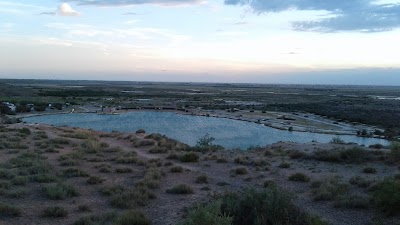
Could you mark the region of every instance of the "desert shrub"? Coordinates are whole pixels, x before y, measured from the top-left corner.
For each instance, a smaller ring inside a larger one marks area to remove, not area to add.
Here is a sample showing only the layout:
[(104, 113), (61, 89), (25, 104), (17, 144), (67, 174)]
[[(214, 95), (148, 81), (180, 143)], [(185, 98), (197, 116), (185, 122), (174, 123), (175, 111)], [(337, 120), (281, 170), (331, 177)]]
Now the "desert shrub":
[(390, 152), (389, 154), (390, 160), (397, 162), (399, 162), (400, 160), (400, 142), (392, 142), (390, 146)]
[(233, 221), (233, 218), (224, 214), (222, 214), (221, 210), (222, 202), (221, 200), (217, 200), (205, 205), (200, 205), (189, 211), (188, 216), (180, 225), (202, 225), (206, 224), (211, 225), (231, 225)]
[(146, 139), (140, 140), (138, 139), (133, 143), (134, 147), (142, 147), (151, 146), (155, 145), (155, 141)]
[(234, 170), (235, 174), (240, 175), (244, 175), (248, 173), (247, 169), (244, 167), (240, 167), (238, 168), (237, 168)]
[(78, 139), (87, 139), (91, 137), (91, 134), (89, 132), (85, 131), (78, 131), (74, 133), (70, 133), (63, 135), (66, 137)]
[(170, 171), (174, 173), (179, 173), (183, 172), (183, 168), (180, 166), (175, 166), (171, 168)]
[(117, 214), (114, 212), (110, 213), (108, 213), (100, 215), (92, 215), (83, 217), (74, 222), (73, 225), (107, 225), (114, 224), (117, 217)]
[(146, 216), (142, 213), (136, 210), (131, 210), (126, 212), (125, 212), (121, 215), (118, 218), (115, 224), (118, 225), (151, 225), (151, 224), (150, 220), (146, 218)]
[(250, 165), (251, 163), (251, 162), (248, 157), (244, 157), (243, 156), (239, 157), (236, 157), (234, 160), (235, 163), (242, 165)]
[(139, 161), (138, 160), (136, 157), (132, 156), (128, 157), (123, 157), (117, 158), (116, 162), (120, 164), (135, 164)]
[(296, 150), (294, 151), (290, 151), (289, 154), (288, 154), (291, 159), (297, 159), (305, 157), (306, 155), (305, 153), (301, 151)]
[(67, 139), (61, 138), (54, 138), (56, 139), (52, 139), (51, 142), (54, 144), (58, 144), (67, 145), (71, 142)]
[(120, 168), (116, 168), (115, 171), (117, 173), (129, 173), (133, 172), (133, 169), (128, 167), (118, 167)]
[(179, 156), (175, 153), (170, 153), (167, 157), (167, 159), (171, 159), (169, 160), (175, 159), (179, 159)]
[(205, 175), (200, 175), (202, 176), (198, 176), (196, 179), (196, 183), (203, 184), (209, 183), (208, 182), (208, 177)]
[(28, 194), (28, 192), (26, 190), (22, 189), (13, 189), (8, 191), (7, 191), (6, 195), (8, 196), (6, 197), (15, 198), (22, 198)]
[(291, 164), (290, 166), (290, 163), (286, 162), (283, 162), (278, 166), (281, 168), (290, 168)]
[(57, 181), (57, 177), (53, 175), (49, 174), (48, 174), (44, 173), (46, 174), (41, 174), (33, 176), (31, 178), (32, 181), (40, 183), (51, 183)]
[(118, 193), (114, 194), (111, 200), (111, 205), (114, 207), (124, 209), (130, 209), (135, 208), (139, 206), (144, 206), (148, 204), (149, 199), (152, 199), (156, 197), (154, 194), (147, 189), (138, 187), (139, 188), (135, 188), (127, 190), (121, 193)]
[(224, 158), (221, 157), (217, 159), (216, 162), (219, 163), (228, 163), (228, 160)]
[(387, 215), (392, 215), (399, 214), (400, 212), (400, 181), (388, 178), (377, 184), (375, 190), (372, 194), (372, 198), (373, 202), (378, 209)]
[(64, 177), (68, 178), (77, 177), (88, 177), (89, 175), (89, 174), (79, 169), (75, 168), (69, 168), (67, 169), (62, 172)]
[(43, 216), (45, 217), (56, 218), (62, 218), (67, 216), (68, 215), (68, 211), (65, 208), (57, 206), (53, 206), (55, 207), (50, 207), (46, 208), (43, 212)]
[(21, 215), (21, 213), (20, 209), (14, 206), (7, 205), (3, 203), (0, 203), (0, 218), (15, 217), (17, 217)]
[(351, 178), (350, 178), (349, 182), (351, 183), (349, 184), (355, 185), (361, 188), (368, 188), (373, 182), (374, 181), (368, 180), (360, 176), (356, 176)]
[(373, 174), (377, 173), (377, 170), (375, 168), (371, 167), (367, 167), (363, 169), (363, 173), (366, 173)]
[(374, 145), (369, 145), (369, 148), (380, 149), (385, 148), (383, 147), (386, 147), (381, 144), (372, 144)]
[(346, 208), (353, 209), (351, 208), (362, 209), (367, 209), (370, 207), (370, 203), (369, 198), (364, 197), (356, 195), (347, 195), (345, 196), (339, 196), (335, 201), (334, 206), (338, 208)]
[(124, 192), (125, 188), (121, 186), (108, 186), (110, 187), (105, 187), (100, 191), (101, 193), (102, 194), (106, 196), (112, 196), (116, 194), (122, 194)]
[(12, 171), (4, 169), (0, 169), (0, 178), (9, 180), (14, 178), (16, 176)]
[(25, 185), (29, 182), (29, 178), (25, 176), (17, 176), (15, 177), (11, 180), (11, 183), (14, 185)]
[(172, 194), (190, 194), (194, 193), (193, 188), (189, 186), (184, 184), (180, 184), (178, 185), (177, 185), (171, 188), (166, 190), (167, 193)]
[(100, 184), (104, 182), (104, 179), (96, 176), (90, 176), (92, 177), (88, 178), (86, 182), (91, 185)]
[(87, 204), (83, 204), (78, 206), (78, 211), (81, 212), (91, 212), (90, 206), (86, 205)]
[(291, 181), (300, 182), (309, 182), (310, 180), (310, 178), (306, 175), (302, 173), (297, 173), (290, 175), (288, 179)]
[(79, 196), (79, 194), (77, 190), (72, 186), (60, 183), (52, 185), (50, 185), (48, 186), (43, 189), (45, 194), (49, 199), (56, 200), (60, 200), (77, 196)]
[(222, 215), (229, 215), (233, 217), (233, 225), (281, 225), (289, 225), (294, 224), (298, 225), (325, 224), (319, 218), (308, 215), (299, 209), (293, 202), (292, 196), (286, 192), (280, 190), (276, 185), (272, 185), (259, 192), (252, 189), (247, 189), (242, 193), (230, 193), (226, 194), (221, 197), (222, 201), (221, 209)]
[(140, 129), (136, 131), (136, 134), (144, 134), (147, 132), (143, 129)]
[(316, 201), (328, 201), (335, 200), (338, 196), (343, 196), (347, 193), (349, 189), (348, 185), (342, 183), (336, 178), (332, 178), (324, 180), (317, 185), (313, 186), (314, 189), (312, 191), (313, 199)]
[(101, 142), (100, 145), (101, 148), (108, 148), (109, 146), (109, 144), (105, 142)]
[(11, 186), (10, 182), (4, 181), (0, 181), (0, 189), (9, 189)]
[(168, 153), (169, 150), (165, 147), (156, 146), (149, 150), (149, 153), (156, 154), (163, 154)]
[(322, 150), (314, 152), (313, 158), (317, 160), (329, 162), (334, 162), (341, 163), (339, 162), (354, 163), (360, 163), (365, 161), (369, 158), (370, 154), (371, 153), (367, 151), (357, 147), (353, 147), (348, 149), (342, 150), (335, 149), (327, 151), (328, 150)]
[(91, 139), (87, 140), (83, 143), (82, 144), (83, 150), (85, 153), (92, 154), (98, 153), (101, 149), (101, 145), (99, 141), (95, 139)]
[(329, 142), (331, 143), (336, 144), (345, 144), (345, 140), (344, 142), (340, 137), (336, 137), (332, 138), (333, 139)]
[(29, 135), (31, 134), (31, 130), (28, 128), (24, 128), (17, 130), (20, 132), (18, 133)]
[(199, 158), (199, 157), (196, 153), (190, 152), (189, 153), (185, 153), (179, 157), (180, 161), (183, 162), (198, 162)]

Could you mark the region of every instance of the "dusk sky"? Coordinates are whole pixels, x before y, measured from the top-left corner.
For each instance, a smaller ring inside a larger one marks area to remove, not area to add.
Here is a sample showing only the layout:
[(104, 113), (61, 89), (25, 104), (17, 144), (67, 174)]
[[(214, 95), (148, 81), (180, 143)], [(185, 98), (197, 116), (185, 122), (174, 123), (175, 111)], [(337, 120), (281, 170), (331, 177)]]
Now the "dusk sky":
[(213, 82), (344, 84), (369, 84), (400, 85), (400, 0), (112, 0), (71, 0), (67, 1), (23, 0), (0, 0), (0, 78), (67, 79), (100, 80), (174, 81)]

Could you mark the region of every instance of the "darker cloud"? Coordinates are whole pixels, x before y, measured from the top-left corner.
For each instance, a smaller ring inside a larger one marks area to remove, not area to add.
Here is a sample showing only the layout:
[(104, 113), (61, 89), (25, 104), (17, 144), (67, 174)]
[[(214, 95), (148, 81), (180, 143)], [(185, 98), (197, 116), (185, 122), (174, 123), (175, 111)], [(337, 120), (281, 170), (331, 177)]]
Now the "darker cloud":
[(293, 23), (293, 28), (297, 30), (306, 31), (331, 32), (346, 31), (378, 32), (390, 30), (400, 27), (400, 4), (379, 4), (374, 0), (225, 0), (225, 5), (242, 5), (249, 6), (254, 13), (280, 12), (290, 10), (321, 10), (329, 12), (333, 17), (323, 19), (316, 21), (298, 21)]

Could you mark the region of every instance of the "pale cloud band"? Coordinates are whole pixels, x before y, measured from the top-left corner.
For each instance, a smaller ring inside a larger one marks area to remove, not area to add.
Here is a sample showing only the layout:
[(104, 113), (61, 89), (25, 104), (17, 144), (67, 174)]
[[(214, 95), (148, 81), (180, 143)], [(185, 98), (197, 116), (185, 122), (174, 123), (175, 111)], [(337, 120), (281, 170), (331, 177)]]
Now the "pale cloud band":
[(290, 10), (311, 10), (324, 11), (332, 16), (315, 21), (297, 21), (293, 23), (294, 30), (309, 31), (328, 32), (349, 31), (378, 32), (392, 30), (400, 27), (400, 5), (398, 1), (388, 1), (364, 0), (314, 0), (225, 0), (225, 5), (242, 5), (249, 6), (256, 13), (275, 13)]
[(151, 4), (167, 6), (176, 6), (183, 5), (200, 4), (205, 2), (207, 1), (201, 0), (68, 0), (71, 2), (77, 2), (78, 4), (85, 5), (109, 6), (123, 6), (136, 5)]

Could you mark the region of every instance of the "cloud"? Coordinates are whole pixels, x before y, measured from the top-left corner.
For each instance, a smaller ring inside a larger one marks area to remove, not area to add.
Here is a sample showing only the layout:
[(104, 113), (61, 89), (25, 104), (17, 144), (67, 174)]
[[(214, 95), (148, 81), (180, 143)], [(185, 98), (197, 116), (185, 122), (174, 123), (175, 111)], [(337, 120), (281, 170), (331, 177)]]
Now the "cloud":
[(152, 4), (166, 6), (172, 6), (191, 5), (204, 3), (207, 1), (203, 0), (68, 0), (71, 1), (79, 3), (77, 4), (86, 5), (107, 6), (126, 6), (135, 5)]
[(291, 10), (298, 10), (303, 11), (308, 10), (319, 11), (323, 11), (332, 16), (312, 21), (295, 21), (292, 25), (295, 30), (307, 31), (330, 32), (347, 31), (378, 32), (392, 30), (400, 27), (400, 4), (395, 1), (386, 1), (382, 2), (374, 0), (337, 0), (333, 1), (329, 0), (224, 0), (225, 5), (236, 5), (249, 6), (254, 13), (276, 13)]
[(64, 3), (60, 5), (59, 5), (57, 10), (55, 11), (48, 11), (42, 12), (36, 15), (41, 15), (62, 16), (68, 16), (72, 17), (76, 16), (80, 16), (80, 13), (73, 9), (72, 8), (69, 4), (65, 3)]
[(66, 16), (78, 16), (81, 14), (73, 9), (72, 8), (69, 4), (65, 3), (64, 3), (62, 4), (58, 7), (58, 9), (56, 13), (57, 15)]

